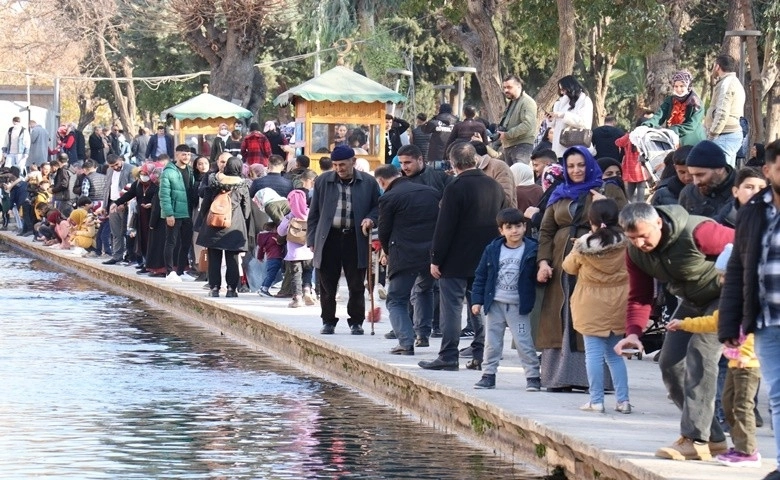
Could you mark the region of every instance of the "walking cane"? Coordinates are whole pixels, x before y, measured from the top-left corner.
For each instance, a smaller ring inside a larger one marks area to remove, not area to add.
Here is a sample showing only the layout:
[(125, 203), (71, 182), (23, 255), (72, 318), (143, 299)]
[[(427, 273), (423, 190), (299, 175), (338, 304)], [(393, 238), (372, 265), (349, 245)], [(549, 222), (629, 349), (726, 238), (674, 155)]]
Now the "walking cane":
[(371, 335), (375, 335), (375, 329), (374, 324), (379, 321), (381, 311), (379, 307), (375, 307), (374, 295), (373, 268), (373, 262), (372, 241), (370, 233), (368, 236), (368, 269), (367, 273), (370, 304), (370, 309), (368, 313), (367, 318), (371, 325)]

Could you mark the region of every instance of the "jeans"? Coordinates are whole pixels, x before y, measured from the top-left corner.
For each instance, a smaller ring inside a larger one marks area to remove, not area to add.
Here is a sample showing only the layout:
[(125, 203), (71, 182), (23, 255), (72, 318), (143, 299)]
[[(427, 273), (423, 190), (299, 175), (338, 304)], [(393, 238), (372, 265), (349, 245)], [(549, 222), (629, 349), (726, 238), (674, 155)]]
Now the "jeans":
[(241, 253), (237, 251), (224, 251), (220, 249), (209, 248), (207, 251), (208, 261), (208, 282), (211, 288), (220, 288), (222, 279), (221, 270), (223, 254), (224, 253), (226, 268), (225, 278), (227, 287), (234, 290), (238, 287), (239, 279), (238, 256)]
[(440, 297), (440, 327), (442, 334), (442, 339), (439, 357), (443, 362), (454, 363), (459, 361), (459, 345), (463, 304), (471, 278), (461, 277), (443, 277), (439, 279)]
[(192, 241), (192, 222), (190, 218), (177, 218), (172, 227), (166, 225), (166, 230), (164, 250), (164, 257), (166, 268), (168, 272), (175, 272), (180, 275), (189, 267), (188, 254)]
[(99, 254), (104, 253), (107, 255), (111, 255), (111, 233), (109, 221), (102, 221), (100, 223), (96, 237), (96, 252)]
[(531, 155), (533, 151), (533, 144), (519, 144), (509, 147), (503, 148), (504, 161), (510, 166), (516, 163), (523, 163), (527, 165), (530, 164)]
[(743, 453), (751, 454), (757, 450), (756, 428), (754, 411), (755, 405), (754, 398), (758, 390), (761, 376), (758, 368), (728, 368), (723, 393), (722, 403), (727, 422), (730, 427), (730, 432), (735, 449)]
[[(388, 285), (386, 305), (389, 313), (390, 320), (393, 330), (397, 336), (399, 345), (405, 348), (413, 347), (416, 331), (419, 336), (427, 338), (430, 334), (433, 315), (433, 277), (429, 274), (429, 269), (426, 265), (418, 271), (406, 271), (394, 275)], [(414, 322), (409, 314), (408, 305), (413, 290), (417, 290), (413, 304), (414, 314)]]
[(283, 262), (281, 258), (272, 258), (270, 259), (266, 259), (266, 274), (263, 280), (262, 287), (266, 288), (270, 288), (274, 283), (277, 277), (278, 273), (281, 268)]
[(728, 366), (728, 359), (722, 355), (718, 363), (718, 371), (716, 387), (715, 412), (716, 419), (722, 424), (726, 421), (724, 410), (722, 406), (722, 402), (723, 392), (727, 374)]
[(775, 434), (774, 436), (776, 448), (777, 461), (780, 465), (780, 364), (777, 360), (780, 356), (780, 327), (772, 326), (755, 330), (755, 344), (757, 356), (761, 365), (760, 369), (764, 380), (768, 387), (769, 403), (771, 411), (771, 420)]
[(305, 261), (290, 261), (291, 267), (292, 279), (291, 284), (294, 295), (303, 296), (303, 287), (311, 287), (311, 275), (312, 267), (310, 259)]
[(740, 132), (726, 133), (717, 136), (712, 141), (722, 149), (726, 156), (727, 163), (733, 168), (735, 168), (736, 162), (736, 155), (742, 145), (743, 137), (741, 130)]
[(343, 232), (338, 229), (331, 229), (323, 246), (322, 261), (316, 275), (319, 279), (320, 293), (321, 318), (324, 325), (336, 325), (338, 321), (336, 317), (336, 296), (342, 269), (347, 282), (349, 297), (347, 305), (348, 321), (349, 326), (362, 325), (365, 318), (365, 290), (366, 268), (358, 268), (356, 231)]
[[(689, 439), (716, 442), (725, 441), (725, 436), (714, 414), (717, 372), (717, 364), (722, 353), (722, 348), (715, 333), (697, 334), (679, 331), (667, 332), (660, 354), (659, 365), (663, 380), (672, 401), (682, 410), (681, 423), (681, 435)], [(704, 308), (697, 307), (683, 299), (672, 318), (694, 317), (712, 313), (717, 306), (717, 300)]]
[(118, 209), (108, 215), (108, 222), (112, 238), (112, 258), (118, 261), (122, 261), (125, 251), (125, 236), (127, 221), (127, 207), (125, 206), (120, 210)]
[(520, 315), (518, 304), (508, 304), (494, 301), (489, 309), (485, 323), (485, 342), (484, 361), (482, 365), (483, 373), (495, 375), (502, 353), (506, 328), (508, 327), (516, 345), (518, 354), (521, 360), (526, 378), (540, 378), (540, 364), (533, 341), (529, 315)]
[(616, 399), (618, 403), (629, 401), (628, 377), (625, 362), (622, 356), (615, 353), (614, 346), (624, 337), (611, 332), (608, 337), (602, 337), (583, 335), (585, 349), (586, 367), (588, 379), (591, 404), (604, 404), (604, 361), (608, 366), (615, 389)]

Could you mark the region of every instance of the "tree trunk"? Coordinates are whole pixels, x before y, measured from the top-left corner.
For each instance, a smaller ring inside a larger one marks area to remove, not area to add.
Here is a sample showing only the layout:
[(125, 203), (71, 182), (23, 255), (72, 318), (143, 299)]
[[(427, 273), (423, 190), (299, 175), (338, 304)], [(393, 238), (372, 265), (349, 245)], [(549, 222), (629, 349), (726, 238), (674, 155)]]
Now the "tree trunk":
[(767, 127), (765, 137), (765, 143), (769, 143), (780, 138), (780, 81), (776, 81), (767, 96), (767, 112), (766, 119)]
[(676, 59), (680, 56), (682, 44), (680, 35), (685, 17), (685, 6), (686, 0), (666, 0), (662, 2), (667, 8), (668, 14), (666, 26), (669, 36), (662, 46), (660, 50), (647, 56), (646, 61), (647, 72), (646, 77), (646, 91), (645, 106), (652, 110), (656, 110), (667, 96), (671, 93), (671, 77), (678, 68)]
[[(115, 107), (121, 123), (125, 131), (131, 131), (134, 124), (135, 114), (135, 92), (134, 88), (127, 88), (128, 92), (132, 91), (133, 95), (132, 102), (129, 101), (128, 97), (122, 88), (122, 82), (119, 81), (116, 73), (108, 58), (106, 47), (107, 40), (102, 36), (98, 36), (96, 43), (98, 50), (98, 59), (107, 76), (111, 79), (110, 82), (116, 101)], [(128, 58), (123, 56), (122, 62), (123, 74), (125, 77), (132, 78), (133, 72)], [(126, 86), (129, 85), (132, 87), (132, 82), (124, 82)], [(132, 105), (132, 111), (130, 108), (131, 103)]]
[(613, 67), (617, 61), (617, 54), (608, 54), (602, 53), (603, 49), (599, 48), (602, 25), (598, 24), (591, 28), (589, 42), (590, 42), (589, 49), (590, 65), (589, 70), (590, 76), (593, 80), (592, 99), (594, 107), (594, 125), (602, 125), (607, 114), (606, 109), (606, 99), (610, 86), (610, 78)]
[[(741, 30), (745, 29), (745, 18), (742, 3), (746, 1), (750, 4), (750, 0), (729, 0), (728, 5), (726, 31), (735, 30)], [(740, 37), (728, 37), (724, 36), (723, 42), (721, 46), (720, 54), (726, 54), (730, 55), (739, 62), (741, 52), (740, 41)]]
[(499, 119), (507, 104), (503, 95), (501, 76), (499, 66), (498, 36), (492, 22), (498, 8), (495, 2), (488, 0), (467, 0), (467, 11), (464, 16), (465, 24), (453, 25), (443, 17), (438, 18), (437, 25), (443, 38), (460, 46), (465, 52), (472, 66), (477, 70), (476, 77), (482, 93), (482, 100), (485, 106), (486, 117), (494, 122)]
[(558, 50), (559, 54), (555, 69), (552, 75), (545, 85), (540, 89), (535, 98), (538, 107), (537, 118), (539, 124), (542, 120), (545, 110), (552, 110), (552, 106), (559, 96), (558, 87), (558, 82), (562, 77), (572, 74), (575, 62), (576, 36), (575, 24), (576, 16), (573, 0), (556, 0), (559, 30), (558, 41)]

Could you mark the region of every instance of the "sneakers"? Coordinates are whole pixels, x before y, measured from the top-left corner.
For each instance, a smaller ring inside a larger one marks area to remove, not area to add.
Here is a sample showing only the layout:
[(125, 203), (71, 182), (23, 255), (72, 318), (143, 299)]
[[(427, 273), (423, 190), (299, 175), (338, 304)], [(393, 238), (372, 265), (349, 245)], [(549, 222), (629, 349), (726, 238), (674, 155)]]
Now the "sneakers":
[(430, 337), (433, 338), (442, 338), (442, 333), (440, 329), (438, 328), (433, 328)]
[(310, 288), (304, 288), (303, 296), (303, 300), (306, 306), (312, 306), (316, 305), (316, 300), (314, 296), (313, 296)]
[(174, 282), (182, 282), (181, 278), (179, 276), (176, 272), (172, 271), (165, 277), (167, 281)]
[(681, 461), (688, 460), (711, 460), (712, 456), (709, 447), (707, 443), (699, 443), (695, 442), (691, 439), (685, 437), (681, 437), (670, 446), (661, 448), (654, 453), (656, 457)]
[(615, 412), (616, 411), (623, 414), (630, 414), (632, 411), (632, 407), (628, 400), (623, 402), (618, 402), (615, 408)]
[(467, 328), (465, 328), (461, 330), (460, 335), (461, 338), (474, 337), (475, 333), (473, 329)]
[(721, 454), (727, 453), (731, 449), (729, 449), (727, 441), (725, 440), (719, 442), (708, 442), (709, 451), (711, 455), (715, 456)]
[(288, 308), (299, 308), (304, 306), (301, 296), (295, 295), (292, 300), (288, 305)]
[(582, 411), (601, 413), (605, 413), (605, 408), (603, 403), (593, 403), (589, 402), (578, 408)]
[(261, 286), (258, 291), (258, 295), (265, 297), (273, 297), (273, 296), (269, 291), (268, 287), (265, 287)]
[(743, 453), (732, 448), (726, 453), (717, 455), (716, 460), (722, 464), (731, 467), (761, 467), (761, 455), (756, 451), (752, 454)]
[(495, 374), (483, 374), (482, 378), (474, 385), (474, 389), (495, 389)]
[(531, 377), (526, 379), (526, 392), (539, 392), (541, 389), (541, 381), (539, 377)]
[(228, 298), (237, 298), (238, 296), (237, 292), (235, 288), (228, 287), (226, 293), (225, 297)]
[(471, 346), (469, 346), (463, 348), (459, 350), (459, 357), (462, 358), (469, 358), (473, 357), (473, 350)]
[(384, 338), (389, 339), (397, 339), (397, 337), (393, 329), (390, 331), (384, 334)]

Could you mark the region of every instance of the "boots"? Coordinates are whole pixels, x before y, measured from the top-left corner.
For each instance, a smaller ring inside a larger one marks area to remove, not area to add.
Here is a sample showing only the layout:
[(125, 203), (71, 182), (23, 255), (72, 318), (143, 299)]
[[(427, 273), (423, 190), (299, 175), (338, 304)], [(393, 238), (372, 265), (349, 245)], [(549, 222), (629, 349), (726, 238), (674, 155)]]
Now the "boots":
[(291, 302), (288, 305), (289, 308), (297, 308), (305, 306), (300, 295), (294, 295)]
[(305, 287), (303, 293), (303, 300), (306, 306), (312, 306), (316, 304), (316, 300), (312, 293), (311, 288), (309, 287)]

